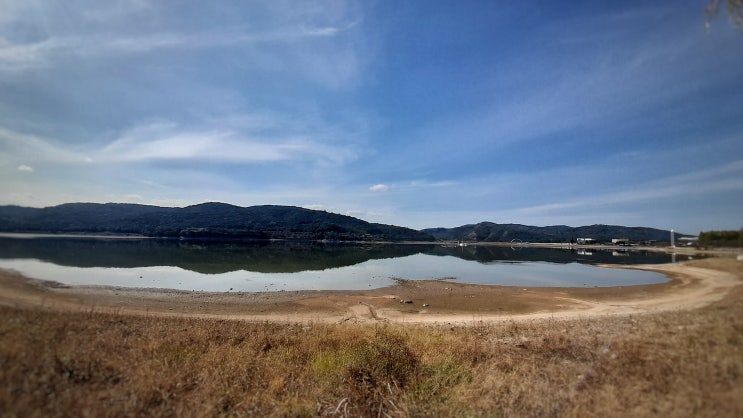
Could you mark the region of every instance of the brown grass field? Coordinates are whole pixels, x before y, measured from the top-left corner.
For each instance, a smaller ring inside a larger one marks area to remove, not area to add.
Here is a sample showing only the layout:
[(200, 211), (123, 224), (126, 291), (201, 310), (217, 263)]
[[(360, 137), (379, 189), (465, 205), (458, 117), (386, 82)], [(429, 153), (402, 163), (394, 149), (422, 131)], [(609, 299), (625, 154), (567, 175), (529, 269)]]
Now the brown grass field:
[(419, 324), (375, 321), (360, 322), (233, 320), (194, 315), (170, 316), (66, 308), (59, 304), (2, 303), (0, 318), (0, 417), (104, 416), (521, 416), (670, 416), (743, 417), (743, 261), (725, 258), (694, 261), (690, 266), (731, 273), (739, 283), (705, 306), (682, 305), (678, 310), (550, 318), (524, 317), (487, 321), (473, 319), (452, 323)]

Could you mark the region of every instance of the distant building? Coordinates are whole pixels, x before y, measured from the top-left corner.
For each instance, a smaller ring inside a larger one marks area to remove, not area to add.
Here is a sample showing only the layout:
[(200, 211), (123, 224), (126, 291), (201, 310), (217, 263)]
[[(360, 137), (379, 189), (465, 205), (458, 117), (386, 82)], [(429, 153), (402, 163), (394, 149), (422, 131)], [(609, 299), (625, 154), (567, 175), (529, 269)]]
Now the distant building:
[(592, 238), (577, 238), (576, 242), (578, 243), (576, 244), (592, 244), (596, 243), (596, 240)]
[(612, 239), (611, 241), (613, 245), (629, 245), (629, 239), (625, 238), (620, 238), (618, 239)]
[(691, 246), (696, 245), (698, 241), (698, 237), (697, 236), (694, 236), (690, 237), (682, 237), (678, 239), (680, 245), (681, 244), (682, 244), (686, 246)]

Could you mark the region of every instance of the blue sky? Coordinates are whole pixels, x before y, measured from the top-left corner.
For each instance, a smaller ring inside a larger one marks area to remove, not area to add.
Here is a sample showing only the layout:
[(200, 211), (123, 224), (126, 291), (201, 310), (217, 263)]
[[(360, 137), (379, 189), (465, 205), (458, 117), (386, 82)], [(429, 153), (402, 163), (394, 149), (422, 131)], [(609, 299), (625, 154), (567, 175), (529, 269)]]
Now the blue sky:
[(68, 1), (0, 0), (0, 203), (40, 207), (73, 201), (138, 203), (177, 206), (217, 200), (243, 206), (263, 204), (293, 205), (352, 215), (366, 220), (418, 228), (492, 222), (575, 226), (599, 223), (665, 228), (695, 234), (702, 230), (743, 228), (743, 34), (722, 14), (704, 31), (705, 0), (644, 2), (462, 1), (164, 1)]

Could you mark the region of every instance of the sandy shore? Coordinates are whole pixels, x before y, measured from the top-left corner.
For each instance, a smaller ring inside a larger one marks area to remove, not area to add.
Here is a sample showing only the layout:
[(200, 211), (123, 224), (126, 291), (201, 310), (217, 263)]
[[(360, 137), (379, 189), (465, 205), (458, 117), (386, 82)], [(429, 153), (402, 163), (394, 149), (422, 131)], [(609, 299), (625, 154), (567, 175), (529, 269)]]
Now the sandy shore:
[(402, 281), (392, 287), (362, 291), (308, 291), (241, 293), (220, 293), (103, 287), (70, 287), (57, 283), (26, 278), (15, 272), (0, 270), (0, 304), (25, 308), (41, 308), (54, 310), (101, 311), (135, 315), (180, 316), (258, 321), (316, 322), (370, 322), (385, 321), (411, 323), (473, 323), (479, 321), (505, 321), (543, 318), (568, 319), (602, 315), (622, 315), (698, 308), (723, 298), (732, 288), (743, 284), (743, 262), (729, 257), (718, 257), (673, 264), (621, 267), (658, 271), (672, 279), (668, 283), (653, 285), (601, 288), (550, 288), (473, 285), (444, 281)]

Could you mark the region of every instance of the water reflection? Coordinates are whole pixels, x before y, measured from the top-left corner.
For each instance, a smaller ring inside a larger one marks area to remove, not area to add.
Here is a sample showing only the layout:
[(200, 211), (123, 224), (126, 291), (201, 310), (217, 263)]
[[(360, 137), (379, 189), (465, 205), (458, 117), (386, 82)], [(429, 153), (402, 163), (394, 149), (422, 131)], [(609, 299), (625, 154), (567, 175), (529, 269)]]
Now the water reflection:
[(671, 256), (665, 253), (653, 252), (602, 250), (575, 250), (540, 248), (516, 248), (488, 246), (446, 247), (435, 245), (369, 245), (365, 246), (311, 243), (269, 242), (254, 243), (213, 241), (192, 241), (141, 239), (35, 238), (29, 239), (0, 238), (0, 259), (36, 259), (63, 266), (80, 267), (104, 267), (127, 268), (154, 266), (171, 266), (206, 274), (217, 274), (241, 270), (269, 273), (287, 273), (314, 270), (323, 270), (355, 265), (370, 260), (404, 257), (419, 253), (437, 256), (450, 256), (481, 263), (528, 262), (607, 264), (655, 264), (671, 262)]
[(0, 238), (0, 268), (13, 268), (31, 277), (59, 281), (63, 283), (221, 291), (305, 290), (348, 290), (384, 287), (394, 283), (394, 278), (413, 279), (452, 279), (469, 283), (527, 286), (614, 286), (659, 283), (666, 281), (665, 276), (650, 272), (596, 268), (590, 264), (659, 263), (671, 262), (670, 255), (651, 252), (624, 252), (616, 255), (611, 251), (497, 247), (489, 246), (445, 247), (437, 245), (373, 245), (363, 246), (277, 242), (267, 243), (162, 240), (150, 239), (35, 238), (31, 239)]
[(667, 253), (647, 251), (638, 251), (592, 248), (572, 248), (568, 249), (556, 248), (518, 248), (486, 246), (449, 247), (438, 246), (425, 252), (429, 254), (453, 256), (483, 263), (506, 262), (546, 262), (563, 264), (567, 263), (596, 264), (659, 264), (671, 262), (671, 256)]
[(0, 259), (36, 259), (63, 266), (78, 267), (102, 267), (129, 268), (155, 266), (171, 266), (206, 274), (217, 274), (241, 270), (268, 273), (288, 273), (312, 270), (322, 270), (355, 265), (369, 260), (402, 257), (422, 252), (434, 246), (404, 246), (382, 245), (356, 246), (315, 243), (265, 242), (186, 241), (176, 240), (138, 239), (37, 238), (26, 239), (0, 238)]

